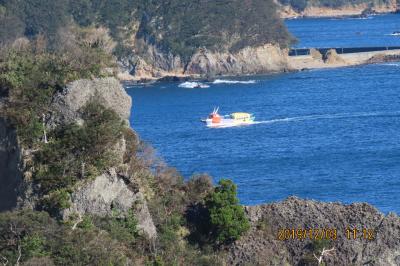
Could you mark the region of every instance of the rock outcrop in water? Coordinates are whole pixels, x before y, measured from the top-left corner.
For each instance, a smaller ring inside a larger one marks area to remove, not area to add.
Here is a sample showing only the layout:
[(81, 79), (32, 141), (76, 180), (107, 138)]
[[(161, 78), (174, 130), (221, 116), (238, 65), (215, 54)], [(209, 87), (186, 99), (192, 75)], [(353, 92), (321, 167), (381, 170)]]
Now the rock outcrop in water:
[[(229, 263), (233, 265), (248, 265), (248, 263), (256, 265), (317, 265), (317, 261), (313, 254), (319, 255), (319, 251), (324, 247), (328, 249), (335, 249), (330, 256), (324, 256), (324, 262), (328, 265), (400, 265), (400, 218), (395, 214), (391, 213), (386, 216), (373, 207), (365, 203), (356, 203), (348, 205), (337, 203), (324, 203), (311, 200), (304, 200), (294, 197), (281, 202), (250, 207), (245, 207), (253, 227), (249, 233), (230, 247), (229, 252)], [(308, 236), (303, 240), (289, 234), (287, 240), (278, 240), (282, 236), (279, 232), (283, 229), (337, 229), (337, 240), (310, 240)], [(347, 229), (352, 229), (357, 228), (357, 239), (352, 238), (354, 231), (350, 231), (349, 240)]]

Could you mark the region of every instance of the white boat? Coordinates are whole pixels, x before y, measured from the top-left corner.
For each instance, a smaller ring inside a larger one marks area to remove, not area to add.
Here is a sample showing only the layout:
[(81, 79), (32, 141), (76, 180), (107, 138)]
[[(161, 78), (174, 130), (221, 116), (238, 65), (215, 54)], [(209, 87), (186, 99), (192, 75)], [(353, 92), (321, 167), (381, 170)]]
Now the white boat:
[(248, 113), (240, 112), (230, 113), (232, 114), (222, 116), (218, 113), (219, 109), (220, 108), (214, 108), (213, 112), (209, 114), (210, 115), (206, 118), (201, 120), (206, 123), (207, 127), (228, 127), (245, 125), (249, 125), (254, 123), (255, 118), (252, 114)]

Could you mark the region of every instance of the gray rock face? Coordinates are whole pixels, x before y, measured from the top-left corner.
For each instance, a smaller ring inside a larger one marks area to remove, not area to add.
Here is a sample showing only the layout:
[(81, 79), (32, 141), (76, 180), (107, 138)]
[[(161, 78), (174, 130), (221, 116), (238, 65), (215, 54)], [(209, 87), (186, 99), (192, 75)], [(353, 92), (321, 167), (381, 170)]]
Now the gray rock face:
[[(250, 260), (259, 265), (312, 265), (316, 263), (309, 248), (312, 241), (308, 239), (301, 240), (297, 239), (278, 240), (278, 233), (280, 229), (318, 229), (329, 228), (337, 230), (337, 239), (328, 242), (328, 248), (336, 248), (331, 256), (326, 256), (323, 261), (328, 265), (400, 265), (400, 218), (394, 214), (384, 215), (371, 206), (365, 203), (358, 203), (347, 205), (336, 203), (325, 203), (308, 200), (303, 200), (293, 197), (281, 202), (245, 208), (253, 226), (251, 231), (240, 240), (233, 244), (229, 252), (229, 262), (234, 265), (243, 265)], [(346, 229), (358, 229), (357, 239), (348, 239)], [(369, 240), (364, 238), (363, 229), (367, 229), (373, 231), (373, 239)], [(306, 257), (309, 264), (303, 264)]]
[(17, 189), (22, 180), (21, 166), (21, 162), (20, 149), (17, 140), (16, 132), (14, 128), (10, 125), (4, 119), (0, 117), (0, 211), (10, 210), (16, 207), (17, 203)]
[(103, 217), (112, 215), (113, 210), (117, 210), (122, 215), (126, 214), (129, 210), (133, 208), (135, 216), (138, 221), (138, 227), (146, 234), (148, 238), (156, 238), (156, 230), (148, 209), (147, 205), (141, 192), (135, 192), (130, 188), (128, 186), (123, 178), (116, 173), (115, 169), (110, 169), (110, 171), (99, 176), (93, 180), (79, 187), (76, 191), (72, 193), (71, 198), (72, 204), (70, 208), (63, 211), (63, 218), (67, 219), (72, 215), (81, 215), (89, 214)]
[(201, 50), (193, 56), (186, 68), (185, 73), (188, 74), (199, 74), (206, 75), (210, 74), (215, 75), (230, 75), (251, 74), (284, 71), (287, 67), (287, 54), (277, 46), (267, 44), (259, 47), (248, 47), (241, 50), (236, 53), (216, 53), (205, 50)]
[[(175, 56), (170, 53), (164, 53), (158, 49), (153, 45), (147, 44), (143, 41), (139, 41), (137, 45), (140, 56), (133, 60), (124, 60), (128, 62), (135, 62), (135, 64), (131, 64), (129, 73), (137, 77), (147, 77), (160, 78), (164, 76), (185, 75), (230, 75), (251, 74), (273, 72), (280, 72), (288, 69), (288, 52), (275, 45), (269, 44), (256, 47), (247, 47), (234, 53), (226, 52), (215, 52), (205, 49), (201, 49), (190, 58), (189, 62), (184, 62), (179, 56)], [(125, 66), (123, 71), (126, 71), (126, 63), (122, 62), (120, 63)]]
[[(156, 229), (152, 220), (142, 193), (133, 190), (129, 185), (130, 182), (129, 177), (124, 177), (117, 174), (115, 169), (110, 169), (109, 171), (83, 184), (78, 185), (76, 190), (71, 194), (71, 207), (62, 212), (63, 219), (67, 219), (73, 215), (81, 215), (89, 214), (99, 216), (110, 216), (114, 210), (118, 211), (123, 217), (129, 210), (133, 208), (135, 216), (138, 220), (138, 227), (150, 238), (156, 238)], [(79, 80), (69, 84), (63, 92), (55, 96), (53, 106), (55, 112), (54, 119), (50, 120), (50, 124), (57, 125), (76, 121), (80, 122), (80, 116), (79, 109), (86, 105), (93, 98), (105, 107), (113, 110), (124, 120), (129, 121), (131, 109), (132, 101), (130, 97), (125, 91), (119, 81), (113, 78), (103, 78), (105, 79), (85, 80)], [(116, 154), (119, 158), (121, 164), (126, 148), (125, 140), (123, 138), (115, 147)]]
[(52, 109), (54, 109), (56, 113), (49, 125), (54, 125), (62, 123), (70, 123), (75, 121), (79, 121), (79, 109), (85, 106), (90, 100), (94, 99), (104, 106), (113, 110), (124, 120), (129, 121), (132, 103), (131, 97), (126, 93), (119, 81), (114, 78), (102, 78), (104, 79), (84, 80), (78, 80), (71, 83), (60, 93), (54, 97)]

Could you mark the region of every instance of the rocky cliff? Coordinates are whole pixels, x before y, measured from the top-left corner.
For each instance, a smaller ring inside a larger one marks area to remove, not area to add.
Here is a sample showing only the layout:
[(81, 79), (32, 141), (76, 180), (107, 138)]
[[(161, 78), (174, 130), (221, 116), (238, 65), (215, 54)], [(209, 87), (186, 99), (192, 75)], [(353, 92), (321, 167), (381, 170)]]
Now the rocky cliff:
[[(89, 180), (83, 180), (76, 185), (70, 196), (69, 207), (59, 212), (63, 220), (74, 220), (79, 219), (86, 215), (103, 216), (111, 216), (115, 211), (122, 217), (132, 209), (138, 221), (138, 228), (149, 238), (156, 238), (156, 230), (150, 215), (147, 204), (141, 191), (135, 184), (135, 179), (126, 173), (129, 166), (124, 164), (124, 156), (127, 150), (126, 141), (123, 136), (118, 144), (114, 147), (115, 167)], [(113, 110), (128, 126), (131, 109), (132, 101), (118, 81), (114, 77), (90, 80), (78, 80), (69, 84), (60, 92), (54, 96), (50, 108), (51, 112), (47, 119), (46, 128), (49, 130), (71, 123), (83, 124), (82, 115), (80, 111), (88, 102), (94, 99), (106, 108)], [(1, 159), (0, 168), (1, 175), (2, 193), (1, 210), (9, 210), (18, 205), (21, 208), (37, 209), (41, 200), (36, 191), (40, 188), (31, 178), (33, 169), (27, 164), (32, 158), (32, 151), (25, 151), (21, 157), (15, 131), (7, 125), (4, 120), (0, 120)], [(24, 164), (24, 182), (16, 182), (21, 180), (20, 168), (20, 158)]]
[[(368, 204), (362, 203), (356, 203), (348, 205), (337, 203), (325, 203), (291, 197), (285, 201), (246, 208), (247, 212), (252, 224), (252, 228), (249, 233), (230, 247), (229, 252), (229, 263), (233, 265), (248, 265), (248, 263), (256, 265), (318, 265), (315, 255), (319, 257), (322, 249), (330, 250), (335, 249), (323, 256), (323, 261), (328, 265), (400, 265), (400, 218), (395, 214), (391, 213), (386, 216)], [(336, 231), (336, 238), (329, 234), (321, 240), (316, 230), (331, 229)], [(298, 229), (307, 230), (307, 234), (296, 233)], [(310, 238), (310, 229), (314, 230), (314, 236)], [(354, 239), (354, 228), (358, 230)], [(291, 234), (294, 228), (295, 233)]]
[(198, 50), (190, 59), (186, 65), (179, 56), (174, 56), (170, 53), (162, 53), (153, 46), (149, 47), (146, 54), (142, 57), (137, 58), (136, 61), (131, 61), (131, 64), (127, 64), (122, 68), (126, 75), (119, 76), (123, 79), (135, 78), (136, 79), (150, 79), (159, 78), (167, 76), (187, 76), (191, 77), (229, 75), (236, 75), (266, 73), (271, 72), (281, 72), (288, 69), (288, 53), (286, 49), (281, 49), (278, 45), (268, 44), (259, 46), (243, 48), (236, 52), (216, 52), (203, 48)]

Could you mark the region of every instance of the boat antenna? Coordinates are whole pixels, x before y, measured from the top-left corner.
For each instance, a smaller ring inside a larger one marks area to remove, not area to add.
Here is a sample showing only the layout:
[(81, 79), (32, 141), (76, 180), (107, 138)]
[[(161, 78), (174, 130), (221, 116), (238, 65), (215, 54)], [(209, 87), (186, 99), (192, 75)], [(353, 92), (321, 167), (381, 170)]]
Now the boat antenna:
[(219, 109), (219, 108), (218, 106), (215, 112), (216, 113), (218, 113)]

